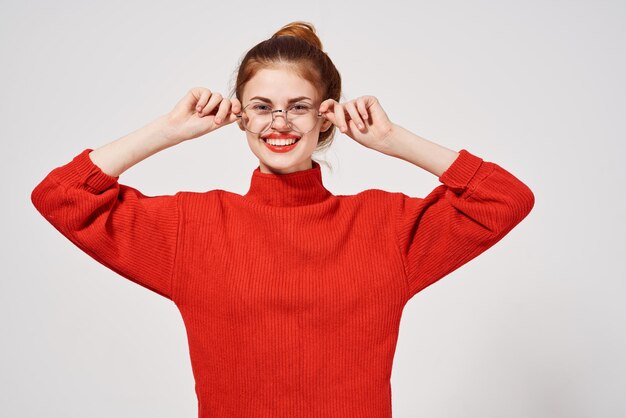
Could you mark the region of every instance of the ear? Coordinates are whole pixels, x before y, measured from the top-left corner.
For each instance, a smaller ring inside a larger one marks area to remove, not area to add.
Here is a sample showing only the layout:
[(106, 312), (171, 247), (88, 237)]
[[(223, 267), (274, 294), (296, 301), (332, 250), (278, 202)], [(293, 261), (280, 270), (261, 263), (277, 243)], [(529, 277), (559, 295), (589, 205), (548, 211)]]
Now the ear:
[(327, 119), (325, 119), (320, 129), (320, 132), (324, 132), (326, 131), (333, 125), (331, 121)]
[(245, 131), (245, 130), (242, 125), (241, 119), (238, 119), (236, 122), (239, 127), (241, 131)]

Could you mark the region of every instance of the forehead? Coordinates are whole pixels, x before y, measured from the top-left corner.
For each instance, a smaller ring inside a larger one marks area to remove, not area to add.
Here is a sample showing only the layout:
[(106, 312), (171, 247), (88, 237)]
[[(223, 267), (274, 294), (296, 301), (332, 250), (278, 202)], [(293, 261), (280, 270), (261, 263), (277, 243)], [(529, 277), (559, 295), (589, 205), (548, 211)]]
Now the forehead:
[(251, 97), (259, 96), (267, 98), (274, 104), (284, 104), (289, 103), (291, 99), (302, 96), (308, 97), (313, 101), (317, 100), (318, 93), (314, 85), (291, 70), (285, 69), (260, 69), (246, 84), (243, 95), (243, 100), (248, 101)]

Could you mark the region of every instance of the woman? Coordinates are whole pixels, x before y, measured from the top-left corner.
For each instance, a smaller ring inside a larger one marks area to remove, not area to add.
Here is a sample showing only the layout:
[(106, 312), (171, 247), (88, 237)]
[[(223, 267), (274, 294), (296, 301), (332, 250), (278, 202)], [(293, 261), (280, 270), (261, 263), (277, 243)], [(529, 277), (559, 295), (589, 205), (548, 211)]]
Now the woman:
[[(464, 150), (454, 151), (424, 139), (391, 122), (375, 96), (365, 96), (340, 104), (341, 76), (322, 48), (312, 25), (295, 21), (251, 49), (241, 62), (233, 98), (226, 98), (205, 88), (192, 88), (172, 111), (139, 130), (97, 149), (85, 149), (66, 165), (53, 169), (31, 194), (34, 205), (53, 226), (94, 259), (123, 276), (175, 302), (186, 325), (200, 417), (391, 417), (391, 369), (403, 306), (414, 295), (494, 245), (529, 213), (535, 201), (530, 189), (507, 171)], [(132, 187), (118, 183), (119, 175), (136, 163), (161, 150), (233, 123), (244, 129), (250, 148), (260, 162), (252, 173), (249, 191), (244, 196), (222, 190), (147, 197)], [(315, 150), (329, 145), (336, 127), (363, 146), (412, 163), (438, 177), (442, 183), (424, 198), (372, 189), (353, 195), (334, 195), (323, 185), (320, 165), (310, 157)]]

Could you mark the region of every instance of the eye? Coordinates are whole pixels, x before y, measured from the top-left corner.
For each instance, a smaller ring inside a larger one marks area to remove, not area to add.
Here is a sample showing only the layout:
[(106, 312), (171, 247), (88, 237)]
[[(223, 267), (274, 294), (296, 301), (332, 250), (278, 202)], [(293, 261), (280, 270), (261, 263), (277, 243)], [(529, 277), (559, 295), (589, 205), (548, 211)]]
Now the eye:
[(271, 107), (268, 106), (263, 104), (256, 104), (252, 106), (252, 109), (256, 111), (263, 111), (263, 112), (267, 111), (271, 111)]
[(304, 114), (308, 112), (311, 108), (308, 104), (296, 104), (292, 106), (291, 106), (289, 110), (298, 114)]

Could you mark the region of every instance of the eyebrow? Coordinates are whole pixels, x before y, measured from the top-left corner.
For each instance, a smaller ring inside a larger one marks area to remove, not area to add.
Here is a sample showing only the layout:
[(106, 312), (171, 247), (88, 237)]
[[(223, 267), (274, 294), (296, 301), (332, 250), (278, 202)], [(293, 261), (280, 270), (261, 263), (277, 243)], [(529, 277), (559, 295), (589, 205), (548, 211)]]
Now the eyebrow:
[[(312, 99), (306, 96), (300, 96), (288, 100), (288, 103), (291, 103), (307, 99), (312, 101)], [(272, 103), (273, 102), (269, 99), (264, 97), (258, 96), (256, 96), (252, 98), (251, 97), (250, 101), (257, 99), (268, 103)]]

